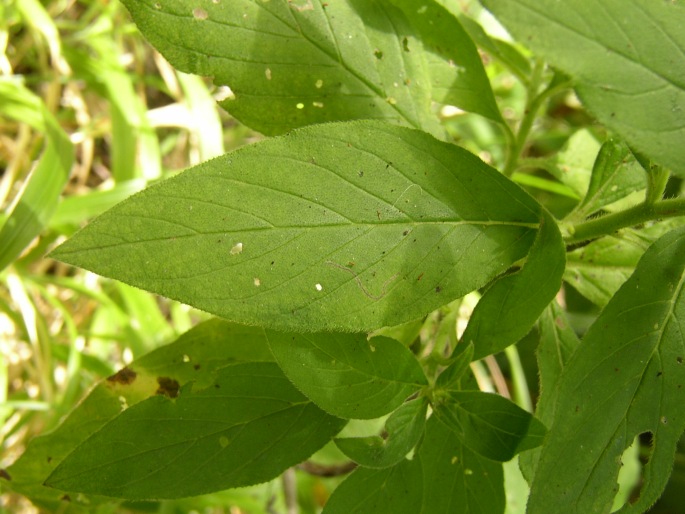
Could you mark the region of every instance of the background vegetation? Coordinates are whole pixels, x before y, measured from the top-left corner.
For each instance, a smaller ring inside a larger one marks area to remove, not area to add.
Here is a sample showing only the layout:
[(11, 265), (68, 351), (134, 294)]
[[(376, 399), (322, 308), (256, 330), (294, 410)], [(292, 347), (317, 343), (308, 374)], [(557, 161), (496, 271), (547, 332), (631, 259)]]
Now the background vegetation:
[[(176, 71), (144, 41), (118, 1), (14, 0), (0, 4), (0, 206), (0, 352), (0, 401), (1, 439), (0, 469), (4, 469), (18, 457), (32, 438), (53, 429), (95, 381), (108, 376), (135, 358), (169, 342), (207, 316), (188, 307), (42, 257), (91, 218), (151, 183), (261, 137), (235, 122), (213, 99), (219, 93), (203, 79)], [(525, 153), (530, 173), (515, 172), (512, 177), (560, 217), (570, 210), (578, 194), (554, 178), (572, 167), (591, 167), (599, 146), (593, 134), (603, 138), (603, 128), (594, 125), (573, 95), (566, 91), (549, 97), (531, 128), (531, 142)], [(93, 506), (92, 512), (296, 512), (317, 512), (339, 479), (318, 477), (309, 470), (287, 473), (282, 482), (185, 500), (117, 506), (109, 504)], [(521, 361), (514, 347), (477, 365), (481, 386), (511, 396), (524, 407), (536, 398), (537, 370), (533, 359)], [(455, 141), (499, 168), (504, 168), (503, 134), (492, 122), (454, 109), (443, 109), (441, 115)], [(524, 118), (533, 106), (527, 104), (527, 91), (520, 81), (483, 50), (482, 57), (504, 115), (513, 123)], [(685, 445), (681, 445), (668, 491), (651, 513), (682, 513), (685, 478)], [(581, 335), (597, 314), (597, 308), (567, 286), (563, 296), (576, 332)], [(0, 512), (35, 512), (37, 508), (21, 495), (3, 491)], [(501, 29), (474, 4), (464, 0), (462, 8), (494, 32)], [(419, 335), (424, 341), (434, 337), (435, 319), (428, 317)], [(457, 326), (468, 318), (468, 308), (457, 312)], [(535, 331), (520, 346), (535, 345)], [(672, 194), (682, 187), (678, 180), (668, 185)], [(520, 512), (512, 502), (509, 513)], [(8, 221), (11, 211), (20, 213)], [(60, 511), (70, 512), (68, 503)]]

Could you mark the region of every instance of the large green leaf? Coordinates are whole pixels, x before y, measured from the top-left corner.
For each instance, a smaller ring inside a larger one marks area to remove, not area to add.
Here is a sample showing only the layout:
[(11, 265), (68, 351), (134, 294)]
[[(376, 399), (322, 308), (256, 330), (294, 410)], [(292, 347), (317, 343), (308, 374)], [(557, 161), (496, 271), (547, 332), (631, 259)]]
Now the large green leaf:
[(477, 359), (498, 352), (515, 343), (529, 332), (542, 312), (553, 299), (560, 289), (565, 266), (565, 247), (558, 227), (551, 215), (545, 213), (537, 238), (522, 269), (495, 282), (486, 292), (475, 308), (462, 338), (463, 343), (474, 345), (474, 358)]
[(295, 334), (268, 332), (269, 345), (279, 365), (292, 383), (322, 409), (334, 415), (351, 419), (366, 419), (377, 418), (390, 412), (400, 405), (406, 398), (428, 383), (418, 361), (411, 351), (396, 340), (381, 336), (367, 340), (366, 334), (327, 333)]
[[(121, 413), (123, 408), (132, 406), (149, 397), (182, 387), (192, 381), (196, 387), (213, 383), (216, 370), (232, 362), (249, 361), (268, 361), (273, 359), (262, 330), (233, 324), (215, 319), (203, 323), (182, 335), (173, 343), (162, 347), (136, 360), (117, 373), (99, 383), (89, 394), (66, 418), (58, 428), (46, 435), (32, 439), (25, 452), (8, 470), (12, 480), (3, 485), (32, 499), (51, 511), (57, 511), (65, 492), (42, 486), (44, 480), (68, 454), (72, 452), (78, 445)], [(89, 506), (95, 501), (93, 497), (74, 495), (71, 501), (73, 505)]]
[(535, 473), (529, 505), (529, 514), (555, 512), (561, 514), (607, 512), (613, 501), (615, 481), (619, 471), (621, 455), (636, 435), (649, 432), (652, 437), (651, 457), (644, 469), (639, 499), (620, 512), (644, 512), (660, 495), (668, 479), (677, 442), (685, 427), (685, 412), (682, 408), (685, 379), (685, 299), (683, 286), (685, 282), (685, 228), (678, 228), (663, 236), (644, 254), (631, 278), (622, 286), (590, 329), (568, 363), (558, 384), (558, 395), (552, 424)]
[(483, 69), (482, 62), (474, 43), (462, 26), (458, 18), (442, 5), (434, 0), (388, 0), (403, 11), (418, 32), (428, 53), (426, 58), (432, 83), (432, 98), (443, 104), (455, 105), (465, 110), (479, 113), (495, 121), (503, 123), (492, 89)]
[(53, 253), (53, 257), (182, 301), (231, 320), (288, 331), (338, 330), (364, 331), (411, 321), (481, 286), (525, 255), (533, 242), (541, 215), (540, 206), (517, 186), (461, 148), (441, 142), (420, 131), (369, 121), (360, 121), (308, 127), (232, 152), (149, 188), (105, 213)]
[(323, 514), (415, 514), (420, 511), (423, 497), (423, 484), (421, 463), (416, 460), (405, 460), (390, 468), (379, 469), (357, 468), (343, 483), (338, 486), (326, 504)]
[(452, 100), (466, 109), (480, 109), (490, 116), (495, 102), (473, 101), (473, 97), (490, 87), (474, 46), (459, 47), (461, 72), (446, 60), (428, 64), (421, 41), (402, 12), (384, 0), (290, 1), (234, 0), (230, 2), (204, 1), (192, 3), (181, 0), (124, 0), (141, 32), (181, 71), (214, 77), (215, 85), (229, 85), (233, 94), (221, 103), (229, 112), (248, 126), (272, 136), (299, 126), (328, 121), (356, 119), (380, 119), (424, 129), (435, 134), (441, 131), (431, 110), (432, 72), (451, 73), (452, 83), (448, 87)]
[(586, 106), (603, 123), (620, 134), (631, 144), (656, 162), (685, 177), (685, 118), (683, 114), (685, 97), (685, 3), (674, 1), (627, 0), (605, 0), (601, 2), (589, 2), (585, 0), (482, 0), (483, 4), (496, 15), (517, 39), (576, 79), (576, 89)]
[(445, 391), (442, 395), (434, 411), (435, 416), (453, 431), (467, 447), (484, 457), (498, 461), (508, 461), (517, 453), (537, 447), (541, 444), (546, 432), (545, 426), (529, 413), (507, 399), (496, 394), (477, 391)]
[(433, 416), (427, 421), (425, 437), (416, 457), (422, 462), (424, 480), (423, 489), (423, 505), (421, 511), (414, 511), (423, 514), (449, 513), (454, 514), (502, 514), (505, 509), (505, 496), (502, 464), (485, 458), (471, 451), (463, 445), (453, 432)]
[(423, 434), (426, 420), (426, 414), (428, 403), (426, 398), (417, 398), (402, 405), (387, 419), (384, 430), (386, 437), (376, 436), (349, 438), (338, 438), (333, 441), (343, 453), (360, 465), (371, 468), (384, 468), (396, 465), (413, 449)]
[(66, 457), (47, 479), (46, 484), (63, 490), (98, 494), (129, 499), (179, 498), (230, 488), (256, 484), (276, 477), (287, 468), (305, 459), (321, 447), (342, 428), (344, 421), (324, 413), (305, 398), (291, 385), (274, 363), (238, 363), (224, 367), (217, 372), (214, 384), (198, 391), (187, 385), (175, 394), (154, 396), (128, 408), (85, 441)]

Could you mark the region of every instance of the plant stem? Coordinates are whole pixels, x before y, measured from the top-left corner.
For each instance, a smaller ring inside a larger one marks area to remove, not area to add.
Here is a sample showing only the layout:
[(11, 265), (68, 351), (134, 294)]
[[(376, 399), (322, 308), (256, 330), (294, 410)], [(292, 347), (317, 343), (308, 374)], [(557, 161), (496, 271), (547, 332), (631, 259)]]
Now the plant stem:
[(569, 236), (565, 240), (566, 244), (576, 243), (611, 234), (622, 228), (633, 226), (649, 221), (663, 218), (685, 216), (685, 198), (676, 198), (650, 203), (644, 203), (623, 211), (596, 218), (586, 222), (577, 224), (569, 227)]
[(518, 351), (515, 345), (511, 345), (505, 349), (505, 354), (510, 364), (510, 368), (514, 385), (513, 392), (515, 402), (522, 408), (529, 412), (533, 412), (533, 407), (524, 369), (520, 359)]
[(513, 145), (508, 139), (509, 151), (503, 172), (505, 176), (510, 177), (517, 168), (519, 159), (526, 143), (539, 109), (545, 101), (555, 94), (568, 86), (568, 82), (558, 82), (554, 80), (550, 83), (546, 89), (538, 93), (543, 80), (543, 75), (545, 68), (545, 62), (539, 59), (535, 63), (527, 89), (527, 100), (523, 117), (513, 141)]

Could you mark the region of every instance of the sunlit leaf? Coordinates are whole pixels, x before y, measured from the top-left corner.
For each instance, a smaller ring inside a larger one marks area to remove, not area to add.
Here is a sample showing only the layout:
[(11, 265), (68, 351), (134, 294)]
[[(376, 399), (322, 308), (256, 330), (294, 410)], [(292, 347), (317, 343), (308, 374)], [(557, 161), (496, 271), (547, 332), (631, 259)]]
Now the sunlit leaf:
[[(469, 153), (453, 145), (442, 143), (423, 132), (367, 121), (309, 127), (237, 150), (148, 188), (105, 213), (52, 254), (56, 258), (187, 303), (230, 320), (287, 331), (366, 331), (411, 321), (483, 285), (526, 254), (534, 239), (540, 219), (540, 206), (513, 183)], [(549, 277), (541, 285), (551, 285)]]
[(536, 240), (522, 269), (518, 272), (500, 279), (486, 291), (474, 310), (462, 338), (463, 342), (474, 345), (474, 359), (498, 352), (515, 343), (528, 333), (540, 315), (560, 289), (565, 266), (565, 248), (556, 222), (549, 214), (545, 214)]
[(606, 0), (601, 2), (541, 0), (483, 0), (483, 4), (492, 11), (517, 39), (575, 79), (577, 92), (587, 107), (598, 119), (656, 162), (670, 169), (681, 176), (685, 176), (685, 119), (683, 112), (685, 95), (685, 3), (674, 1)]

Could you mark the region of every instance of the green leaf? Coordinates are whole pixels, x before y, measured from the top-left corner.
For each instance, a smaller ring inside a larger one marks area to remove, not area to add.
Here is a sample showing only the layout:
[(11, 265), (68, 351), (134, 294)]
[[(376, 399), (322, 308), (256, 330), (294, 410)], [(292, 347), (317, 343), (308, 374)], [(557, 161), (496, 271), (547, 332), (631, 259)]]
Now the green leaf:
[(23, 86), (14, 81), (0, 80), (0, 112), (8, 116), (28, 123), (38, 130), (45, 132), (45, 148), (14, 204), (9, 215), (0, 229), (0, 271), (14, 261), (48, 223), (58, 204), (60, 195), (68, 180), (74, 158), (72, 145), (68, 136), (40, 99)]
[(422, 484), (423, 479), (421, 465), (417, 460), (404, 460), (393, 467), (376, 470), (365, 468), (358, 468), (343, 482), (336, 488), (324, 507), (323, 514), (415, 514), (420, 511), (423, 497)]
[(560, 289), (565, 266), (565, 247), (556, 222), (551, 215), (545, 213), (542, 218), (540, 230), (526, 262), (521, 270), (498, 280), (486, 292), (476, 306), (461, 340), (474, 345), (474, 360), (497, 352), (515, 343), (528, 333), (544, 309), (552, 300)]
[(425, 437), (416, 457), (422, 462), (424, 483), (423, 504), (420, 514), (455, 513), (482, 514), (503, 514), (505, 507), (505, 498), (502, 465), (472, 452), (462, 444), (452, 431), (432, 416), (427, 422)]
[(483, 285), (526, 254), (534, 239), (540, 216), (540, 206), (516, 185), (466, 151), (415, 130), (369, 121), (360, 121), (308, 127), (243, 148), (154, 185), (105, 213), (51, 254), (56, 258), (183, 302), (234, 321), (286, 331), (367, 331), (416, 319)]
[(184, 1), (124, 0), (125, 4), (139, 28), (150, 42), (178, 69), (185, 72), (212, 77), (217, 86), (230, 86), (232, 94), (220, 104), (243, 123), (267, 135), (279, 134), (299, 126), (330, 121), (371, 118), (412, 126), (436, 133), (442, 133), (431, 110), (431, 85), (421, 41), (414, 36), (412, 27), (401, 12), (383, 0), (360, 0), (272, 2), (241, 0), (195, 4)]
[(457, 347), (458, 354), (452, 358), (455, 360), (439, 375), (436, 381), (436, 388), (450, 389), (455, 387), (458, 391), (457, 385), (465, 371), (469, 368), (470, 363), (472, 362), (474, 353), (473, 344), (470, 343), (464, 347)]
[(187, 386), (175, 394), (153, 396), (127, 409), (76, 448), (48, 477), (46, 485), (64, 490), (98, 494), (127, 499), (181, 498), (224, 489), (255, 484), (274, 478), (289, 467), (305, 459), (321, 447), (342, 428), (344, 421), (328, 415), (313, 405), (290, 384), (274, 363), (235, 363), (219, 370), (213, 385), (199, 391)]
[(462, 26), (458, 18), (440, 4), (432, 0), (388, 0), (402, 10), (420, 35), (429, 54), (426, 55), (432, 84), (432, 98), (439, 103), (453, 105), (465, 110), (478, 113), (495, 121), (503, 123), (491, 86), (474, 43)]
[(385, 437), (376, 436), (353, 438), (338, 438), (333, 441), (341, 451), (351, 459), (362, 466), (370, 468), (384, 468), (396, 465), (414, 448), (423, 434), (426, 421), (427, 402), (426, 398), (418, 398), (402, 405), (387, 419), (385, 426)]
[[(552, 509), (559, 514), (581, 512), (606, 512), (612, 504), (620, 456), (638, 434), (649, 432), (652, 437), (652, 452), (644, 471), (639, 499), (620, 512), (644, 512), (661, 494), (670, 474), (676, 444), (685, 427), (685, 412), (682, 408), (682, 387), (685, 382), (685, 354), (683, 336), (685, 332), (685, 299), (683, 295), (685, 278), (685, 228), (678, 228), (663, 236), (644, 254), (631, 278), (624, 284), (591, 327), (565, 369), (558, 386), (558, 398), (553, 421), (536, 470), (528, 508), (530, 514), (547, 513)], [(569, 448), (579, 449), (569, 454)]]
[(586, 194), (590, 180), (592, 167), (601, 146), (591, 131), (587, 129), (580, 129), (569, 138), (558, 153), (548, 160), (547, 170), (562, 183), (571, 188), (578, 198), (583, 198)]
[[(175, 382), (181, 388), (192, 381), (195, 387), (212, 385), (216, 370), (232, 362), (273, 360), (262, 330), (233, 324), (219, 320), (211, 320), (200, 324), (180, 337), (173, 343), (162, 347), (136, 360), (127, 367), (98, 384), (83, 401), (79, 403), (58, 428), (48, 434), (32, 439), (25, 452), (8, 470), (13, 480), (6, 484), (9, 488), (46, 505), (52, 505), (51, 510), (56, 510), (64, 493), (42, 485), (45, 479), (65, 457), (81, 443), (121, 413), (124, 408), (132, 406), (163, 391), (162, 384), (166, 384), (167, 389)], [(79, 495), (72, 497), (72, 504), (87, 505), (94, 501), (94, 497), (83, 498)]]
[(685, 6), (682, 2), (630, 0), (606, 0), (601, 2), (540, 0), (483, 0), (483, 4), (507, 27), (514, 37), (575, 79), (577, 92), (586, 106), (604, 124), (621, 135), (631, 144), (656, 162), (685, 177), (685, 123), (682, 110), (685, 103), (685, 23)]
[(477, 391), (448, 391), (442, 395), (441, 401), (434, 408), (435, 416), (453, 431), (467, 447), (484, 457), (498, 461), (508, 461), (519, 452), (531, 449), (541, 445), (546, 432), (545, 426), (529, 413), (505, 398), (496, 394)]
[(492, 37), (486, 33), (479, 23), (462, 13), (458, 13), (458, 18), (461, 25), (476, 45), (481, 48), (491, 56), (497, 59), (506, 66), (524, 83), (526, 83), (532, 71), (529, 60), (521, 54), (515, 46), (505, 41)]
[(267, 335), (270, 347), (279, 365), (292, 383), (322, 409), (336, 416), (351, 419), (371, 419), (387, 414), (403, 403), (406, 398), (428, 383), (418, 361), (411, 351), (396, 340), (381, 336), (368, 340), (365, 334), (324, 333), (306, 334), (293, 334), (268, 331)]
[(684, 218), (674, 218), (657, 223), (649, 227), (637, 230), (625, 229), (615, 236), (606, 236), (568, 253), (567, 258), (568, 262), (564, 276), (564, 280), (573, 286), (584, 296), (594, 303), (602, 307), (608, 303), (619, 288), (629, 277), (643, 254), (650, 244), (668, 231), (685, 223)]
[(585, 197), (574, 213), (576, 215), (586, 217), (624, 198), (630, 194), (646, 188), (647, 182), (647, 177), (644, 171), (638, 163), (630, 150), (623, 142), (616, 140), (608, 140), (602, 146), (593, 167), (591, 179)]
[[(558, 393), (558, 383), (566, 364), (580, 343), (579, 339), (571, 327), (563, 309), (554, 301), (545, 310), (539, 320), (538, 327), (540, 338), (537, 353), (537, 357), (539, 372), (540, 394), (536, 405), (535, 416), (545, 425), (550, 426), (552, 422)], [(531, 483), (541, 448), (536, 448), (519, 456), (521, 470), (529, 483)]]

